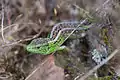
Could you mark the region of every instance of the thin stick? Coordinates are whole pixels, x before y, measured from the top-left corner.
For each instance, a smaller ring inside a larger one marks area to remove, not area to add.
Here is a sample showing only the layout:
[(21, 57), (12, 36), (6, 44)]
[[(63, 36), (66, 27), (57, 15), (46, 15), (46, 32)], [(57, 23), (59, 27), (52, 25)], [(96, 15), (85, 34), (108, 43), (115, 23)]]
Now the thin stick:
[(75, 80), (79, 79), (80, 80), (84, 80), (91, 75), (92, 75), (93, 71), (94, 72), (106, 63), (111, 59), (119, 52), (120, 48), (116, 49), (110, 54), (111, 55), (106, 58), (108, 59), (106, 59), (99, 64), (94, 67), (93, 69), (88, 72), (83, 76), (81, 78), (77, 77), (78, 78), (73, 80)]
[[(45, 27), (43, 25), (43, 27), (38, 34), (37, 34), (30, 38), (20, 40), (12, 42), (13, 43), (9, 43), (4, 45), (0, 45), (0, 47), (3, 47), (15, 45), (21, 42), (28, 41), (38, 37), (43, 31)], [(16, 25), (15, 23), (14, 25)]]
[[(9, 25), (4, 28), (3, 27), (3, 31), (13, 26), (19, 26), (21, 24), (26, 24), (24, 25), (28, 24), (29, 26), (29, 24), (34, 25), (38, 25), (34, 23), (29, 22), (31, 23), (17, 23)], [(0, 32), (1, 34), (1, 30)]]
[(37, 37), (41, 34), (42, 31), (39, 32), (39, 33), (30, 38), (25, 39), (12, 42), (13, 43), (8, 43), (4, 45), (1, 45), (1, 47), (3, 47), (15, 45), (21, 42), (23, 42), (31, 40)]
[[(80, 21), (82, 22), (78, 25), (77, 26), (74, 30), (73, 28), (73, 30), (66, 38), (61, 45), (70, 37), (79, 26), (83, 25), (86, 21), (86, 19), (82, 20), (84, 21)], [(54, 40), (55, 41), (57, 41), (62, 32), (62, 30), (60, 30), (57, 36)], [(72, 22), (71, 21), (71, 23), (72, 23)], [(64, 29), (63, 30), (64, 32)], [(82, 30), (82, 29), (81, 28), (81, 30)]]
[(1, 28), (1, 33), (3, 41), (5, 42), (4, 33), (3, 29), (4, 27), (4, 8), (3, 10), (4, 7), (3, 0), (2, 1), (2, 15)]
[(4, 27), (2, 31), (0, 31), (0, 33), (3, 31), (13, 26), (18, 26), (18, 24), (12, 24), (8, 26), (5, 27), (5, 29)]
[(103, 6), (98, 7), (96, 10), (96, 12), (102, 8), (102, 7), (106, 7), (105, 6), (109, 1), (110, 3), (110, 0), (106, 0), (102, 5)]
[[(45, 64), (45, 63), (49, 60), (45, 58), (45, 60), (43, 60), (43, 61), (35, 70), (31, 72), (32, 73), (28, 75), (25, 79), (25, 80), (29, 80), (31, 76), (35, 74), (36, 71), (40, 69), (41, 66)], [(51, 56), (51, 55), (50, 54), (50, 56)], [(48, 57), (49, 57), (49, 56), (48, 55)]]

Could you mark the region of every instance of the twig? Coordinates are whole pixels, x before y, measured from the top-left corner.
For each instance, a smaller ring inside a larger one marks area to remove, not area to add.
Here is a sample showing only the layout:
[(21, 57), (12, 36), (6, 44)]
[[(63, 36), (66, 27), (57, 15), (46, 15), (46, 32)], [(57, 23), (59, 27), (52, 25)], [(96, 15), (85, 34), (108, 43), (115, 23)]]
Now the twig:
[(0, 31), (0, 33), (3, 31), (13, 26), (16, 26), (20, 24), (12, 24), (8, 26), (5, 27), (5, 29), (4, 27), (2, 31)]
[(37, 34), (30, 38), (25, 39), (12, 42), (13, 43), (4, 44), (6, 45), (1, 45), (1, 47), (3, 47), (15, 45), (21, 42), (23, 42), (31, 40), (37, 37), (41, 34), (41, 32)]
[[(36, 71), (40, 69), (41, 66), (45, 64), (45, 63), (49, 60), (45, 58), (41, 64), (29, 75), (27, 76), (25, 80), (29, 80), (31, 76), (35, 74)], [(50, 55), (47, 57), (51, 56), (53, 55)]]
[(101, 7), (105, 7), (105, 6), (109, 1), (110, 3), (110, 0), (106, 0), (102, 5), (103, 6), (98, 7), (96, 10), (96, 12), (101, 9), (103, 8)]
[(120, 48), (117, 49), (116, 49), (110, 54), (111, 55), (106, 58), (108, 59), (106, 59), (99, 64), (94, 67), (93, 69), (88, 72), (83, 76), (81, 78), (77, 76), (77, 79), (73, 79), (75, 80), (79, 79), (77, 80), (84, 80), (91, 75), (92, 75), (93, 71), (94, 72), (106, 63), (111, 59), (119, 52)]
[[(40, 69), (41, 66), (38, 66), (31, 74), (27, 76), (25, 80), (29, 80), (29, 79), (36, 71)], [(45, 60), (42, 64), (46, 63), (47, 60)]]
[(43, 27), (38, 34), (37, 34), (30, 38), (20, 40), (12, 42), (13, 43), (4, 44), (6, 45), (1, 45), (1, 47), (4, 47), (14, 45), (19, 44), (17, 43), (28, 41), (38, 37), (42, 32), (43, 31), (45, 27)]
[[(9, 25), (4, 28), (3, 27), (3, 31), (13, 26), (17, 26), (21, 24), (26, 24), (37, 25), (37, 24), (29, 22), (30, 23), (17, 23)], [(0, 32), (1, 34), (1, 30)], [(14, 32), (15, 32), (15, 31), (14, 30)]]
[(2, 15), (1, 28), (1, 33), (3, 41), (5, 42), (4, 33), (3, 29), (4, 27), (4, 10), (3, 7), (4, 7), (3, 3), (4, 5), (3, 1), (4, 0), (2, 0), (1, 4), (2, 2)]

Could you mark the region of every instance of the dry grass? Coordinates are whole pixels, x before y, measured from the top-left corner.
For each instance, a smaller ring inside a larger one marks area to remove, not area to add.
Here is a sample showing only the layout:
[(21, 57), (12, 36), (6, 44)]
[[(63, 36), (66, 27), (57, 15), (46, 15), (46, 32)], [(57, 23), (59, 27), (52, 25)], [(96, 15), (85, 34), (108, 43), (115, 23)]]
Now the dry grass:
[[(0, 5), (0, 33), (0, 80), (30, 80), (30, 78), (36, 80), (35, 76), (46, 76), (44, 75), (40, 75), (45, 71), (40, 71), (42, 72), (36, 75), (35, 74), (37, 73), (32, 73), (32, 71), (37, 70), (37, 67), (40, 68), (42, 63), (43, 62), (47, 60), (49, 61), (41, 67), (46, 67), (49, 69), (47, 70), (54, 68), (51, 73), (48, 74), (54, 74), (54, 69), (57, 73), (57, 69), (60, 73), (59, 72), (57, 76), (61, 74), (61, 80), (63, 80), (63, 77), (65, 77), (65, 80), (69, 80), (70, 74), (65, 74), (63, 70), (63, 68), (61, 68), (52, 63), (53, 64), (48, 64), (50, 60), (45, 57), (47, 56), (27, 54), (28, 53), (25, 48), (28, 43), (32, 40), (39, 37), (47, 37), (48, 33), (50, 33), (51, 30), (54, 24), (60, 21), (68, 20), (79, 20), (81, 19), (81, 15), (79, 15), (79, 9), (75, 8), (76, 13), (74, 13), (74, 7), (71, 5), (77, 5), (77, 6), (89, 11), (95, 18), (99, 18), (101, 23), (106, 23), (108, 19), (109, 18), (105, 17), (109, 15), (110, 21), (113, 25), (112, 26), (113, 33), (115, 33), (113, 39), (111, 43), (113, 45), (113, 49), (114, 49), (118, 48), (120, 44), (119, 45), (120, 34), (119, 36), (120, 28), (120, 18), (119, 20), (120, 14), (120, 4), (119, 0), (106, 0), (108, 1), (102, 0), (55, 0), (34, 0), (36, 1), (30, 0), (1, 0)], [(118, 67), (120, 62), (117, 56), (115, 56), (112, 62), (112, 59), (111, 62), (111, 66), (109, 67), (115, 66), (115, 71), (119, 70), (116, 66)], [(76, 59), (78, 59), (78, 54), (81, 52), (78, 50), (82, 48), (79, 47), (75, 47), (79, 49), (72, 49), (74, 52), (71, 51)], [(68, 43), (64, 43), (71, 46), (71, 42), (73, 41), (68, 41)], [(99, 30), (99, 29), (96, 29), (96, 33), (95, 31), (92, 33), (97, 34)], [(55, 14), (53, 11), (55, 7), (57, 11)], [(114, 60), (117, 60), (118, 63), (115, 63)], [(62, 57), (66, 55), (67, 54), (63, 55), (62, 56)], [(90, 55), (86, 54), (84, 54), (88, 56)], [(85, 69), (88, 71), (91, 67), (89, 69)], [(32, 78), (31, 75), (34, 75)], [(70, 53), (68, 56), (70, 57)], [(119, 55), (119, 52), (118, 54), (115, 55)], [(120, 75), (120, 72), (116, 72), (119, 73)], [(48, 78), (44, 79), (47, 80)], [(48, 72), (44, 73), (47, 74), (47, 73)], [(52, 77), (51, 80), (53, 80)], [(69, 58), (72, 59), (74, 58)], [(83, 72), (84, 73), (87, 71)], [(75, 75), (74, 78), (76, 77)], [(37, 79), (40, 80), (42, 79)]]

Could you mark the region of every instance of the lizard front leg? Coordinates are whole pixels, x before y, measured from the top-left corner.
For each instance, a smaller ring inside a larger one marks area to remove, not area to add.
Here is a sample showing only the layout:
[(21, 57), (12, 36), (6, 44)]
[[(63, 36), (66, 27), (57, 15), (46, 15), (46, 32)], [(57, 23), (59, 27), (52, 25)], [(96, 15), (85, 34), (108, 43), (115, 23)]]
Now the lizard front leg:
[(68, 51), (71, 50), (67, 47), (63, 45), (64, 46), (60, 46), (57, 50), (64, 50)]

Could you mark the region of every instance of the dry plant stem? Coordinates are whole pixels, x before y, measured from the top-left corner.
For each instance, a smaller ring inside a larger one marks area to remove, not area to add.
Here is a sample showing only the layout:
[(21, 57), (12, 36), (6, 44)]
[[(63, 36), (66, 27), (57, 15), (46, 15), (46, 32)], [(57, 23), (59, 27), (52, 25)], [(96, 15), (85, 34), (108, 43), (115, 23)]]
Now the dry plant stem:
[(97, 8), (96, 11), (97, 11), (103, 8), (104, 7), (106, 7), (104, 6), (112, 0), (106, 0), (103, 4), (103, 5)]
[[(21, 24), (27, 24), (36, 25), (38, 24), (32, 23), (14, 23), (16, 24), (12, 24), (8, 26), (7, 25), (4, 29), (3, 27), (3, 31), (13, 26), (19, 26)], [(17, 32), (16, 30), (14, 33)], [(1, 30), (0, 33), (2, 32)], [(19, 31), (20, 31), (20, 30), (19, 29)]]
[(6, 14), (9, 26), (11, 24), (10, 13), (9, 9), (8, 11), (9, 7), (10, 6), (6, 6), (6, 8), (7, 8), (5, 12), (6, 12)]
[(13, 45), (17, 45), (18, 43), (31, 40), (37, 37), (41, 34), (42, 31), (39, 31), (41, 32), (35, 35), (31, 38), (24, 39), (12, 42), (13, 43), (4, 44), (6, 45), (1, 45), (1, 47), (12, 46)]
[(3, 1), (4, 0), (2, 0), (1, 4), (2, 2), (2, 14), (1, 27), (1, 32), (3, 33), (1, 33), (3, 41), (5, 42), (4, 33), (3, 29), (4, 27), (4, 11), (3, 7), (4, 9)]
[[(36, 71), (40, 69), (41, 66), (45, 64), (45, 63), (49, 60), (45, 58), (41, 64), (30, 74), (27, 76), (25, 80), (29, 80), (30, 79), (32, 75), (34, 75)], [(52, 56), (52, 54), (50, 55), (47, 57)], [(54, 51), (53, 55), (55, 53)]]
[(4, 27), (2, 31), (0, 31), (0, 33), (3, 31), (13, 26), (18, 26), (20, 24), (12, 24), (8, 26), (5, 27), (5, 29)]
[(119, 48), (117, 49), (116, 49), (109, 55), (107, 59), (106, 59), (99, 64), (94, 67), (93, 69), (88, 72), (83, 76), (80, 78), (81, 77), (77, 76), (78, 77), (73, 80), (84, 80), (91, 75), (92, 75), (93, 71), (94, 72), (106, 63), (111, 59), (119, 52), (120, 48)]
[(8, 46), (17, 45), (18, 43), (27, 41), (37, 38), (43, 31), (45, 27), (43, 27), (38, 34), (37, 34), (30, 38), (20, 40), (12, 42), (13, 43), (4, 44), (6, 45), (1, 45), (0, 47), (4, 47)]

